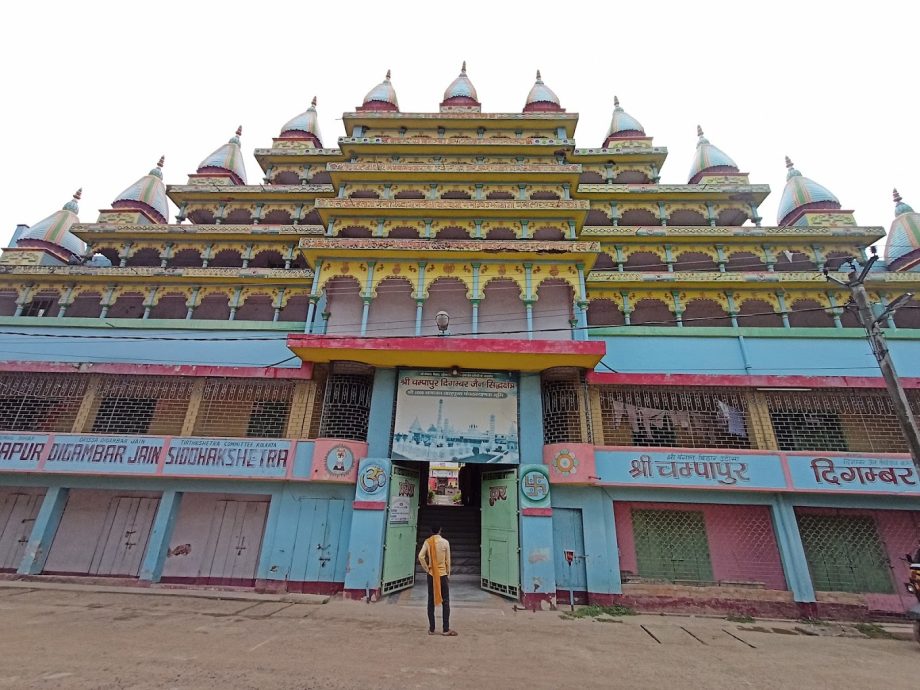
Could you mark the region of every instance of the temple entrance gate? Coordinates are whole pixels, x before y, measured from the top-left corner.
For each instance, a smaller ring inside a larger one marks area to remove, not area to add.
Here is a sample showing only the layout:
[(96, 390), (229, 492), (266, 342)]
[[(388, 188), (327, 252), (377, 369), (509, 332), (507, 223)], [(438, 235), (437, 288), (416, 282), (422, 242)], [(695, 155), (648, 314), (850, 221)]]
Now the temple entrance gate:
[(483, 472), (481, 486), (481, 588), (516, 600), (519, 596), (520, 588), (518, 502), (517, 469), (506, 470)]
[(381, 594), (385, 595), (411, 587), (415, 584), (417, 524), (420, 490), (420, 474), (418, 470), (400, 466), (393, 464), (389, 491), (381, 590)]

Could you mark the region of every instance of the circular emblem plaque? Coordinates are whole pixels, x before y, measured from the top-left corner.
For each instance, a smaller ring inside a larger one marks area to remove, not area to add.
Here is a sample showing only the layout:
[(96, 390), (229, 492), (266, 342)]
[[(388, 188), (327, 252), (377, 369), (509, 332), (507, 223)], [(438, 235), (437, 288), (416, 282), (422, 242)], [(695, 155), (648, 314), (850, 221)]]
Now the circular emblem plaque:
[(346, 475), (350, 472), (354, 465), (354, 454), (349, 448), (343, 445), (338, 445), (331, 448), (327, 453), (325, 462), (328, 472), (333, 475), (340, 476)]

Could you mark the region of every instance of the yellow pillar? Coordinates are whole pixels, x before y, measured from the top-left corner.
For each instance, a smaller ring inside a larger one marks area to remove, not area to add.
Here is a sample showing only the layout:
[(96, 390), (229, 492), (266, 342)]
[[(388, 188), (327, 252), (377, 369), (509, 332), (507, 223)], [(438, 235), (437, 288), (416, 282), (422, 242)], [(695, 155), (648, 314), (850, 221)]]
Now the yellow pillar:
[(316, 388), (315, 384), (311, 381), (296, 381), (288, 422), (285, 434), (286, 438), (305, 438), (309, 432), (309, 413), (312, 409)]
[(89, 375), (85, 392), (72, 427), (72, 433), (89, 433), (95, 418), (99, 403), (98, 396), (99, 390), (101, 386), (101, 378), (97, 375)]
[(763, 392), (753, 390), (744, 392), (747, 409), (747, 422), (754, 448), (761, 450), (778, 450), (778, 443), (773, 429), (766, 398)]
[(195, 426), (203, 397), (205, 388), (206, 378), (198, 378), (192, 383), (190, 398), (181, 432), (181, 436), (189, 436), (193, 435)]
[(590, 427), (593, 438), (589, 440), (596, 445), (605, 445), (605, 439), (601, 407), (600, 392), (597, 386), (587, 385), (590, 420)]

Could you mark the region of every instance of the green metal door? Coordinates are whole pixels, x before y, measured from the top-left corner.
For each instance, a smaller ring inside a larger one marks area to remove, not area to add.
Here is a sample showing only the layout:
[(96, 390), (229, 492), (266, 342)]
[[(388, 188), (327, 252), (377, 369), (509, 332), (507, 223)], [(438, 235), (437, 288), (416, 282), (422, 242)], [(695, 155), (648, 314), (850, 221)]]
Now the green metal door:
[(712, 569), (703, 513), (696, 511), (633, 509), (632, 517), (638, 573), (640, 577), (672, 581), (709, 582), (713, 580)]
[(520, 575), (519, 568), (518, 509), (517, 474), (516, 469), (483, 473), (481, 489), (481, 588), (515, 599), (519, 596)]
[(394, 465), (392, 471), (390, 485), (381, 593), (386, 594), (412, 587), (415, 581), (416, 542), (417, 536), (417, 517), (419, 501), (419, 471)]
[(872, 517), (866, 516), (844, 516), (811, 514), (805, 513), (797, 516), (801, 538), (815, 589), (819, 591), (834, 591), (868, 593), (894, 593), (889, 561)]

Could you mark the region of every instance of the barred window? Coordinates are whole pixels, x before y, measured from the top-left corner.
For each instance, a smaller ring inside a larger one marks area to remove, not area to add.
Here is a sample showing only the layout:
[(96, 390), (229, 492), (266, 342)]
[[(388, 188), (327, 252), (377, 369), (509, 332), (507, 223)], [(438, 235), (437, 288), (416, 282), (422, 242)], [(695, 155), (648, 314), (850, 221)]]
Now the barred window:
[(86, 377), (78, 375), (38, 374), (29, 373), (0, 376), (0, 431), (29, 431), (39, 433), (66, 433), (71, 431), (76, 418), (86, 390)]
[(177, 435), (181, 433), (189, 404), (191, 389), (191, 379), (180, 377), (152, 376), (106, 376), (101, 381), (96, 397), (95, 408), (91, 416), (92, 422), (90, 429), (92, 433), (109, 434), (132, 434)]
[(563, 368), (545, 371), (541, 380), (544, 435), (545, 443), (578, 443), (589, 442), (589, 434), (587, 424), (585, 398), (586, 388), (578, 370)]
[(373, 383), (373, 369), (362, 365), (347, 363), (335, 363), (326, 381), (323, 407), (320, 424), (319, 436), (325, 438), (336, 438), (363, 441), (367, 440), (367, 435)]
[[(828, 451), (909, 452), (886, 390), (875, 389), (821, 389), (810, 391), (772, 391), (767, 394), (768, 409), (780, 451)], [(909, 391), (909, 397), (915, 416), (918, 409), (917, 391)]]
[(717, 388), (600, 386), (599, 391), (603, 441), (604, 445), (623, 445), (702, 448), (750, 448), (752, 444), (746, 401), (740, 388)]
[(253, 380), (247, 379), (207, 379), (193, 434), (202, 436), (253, 437), (279, 438), (284, 436), (290, 414), (295, 385), (293, 381)]

